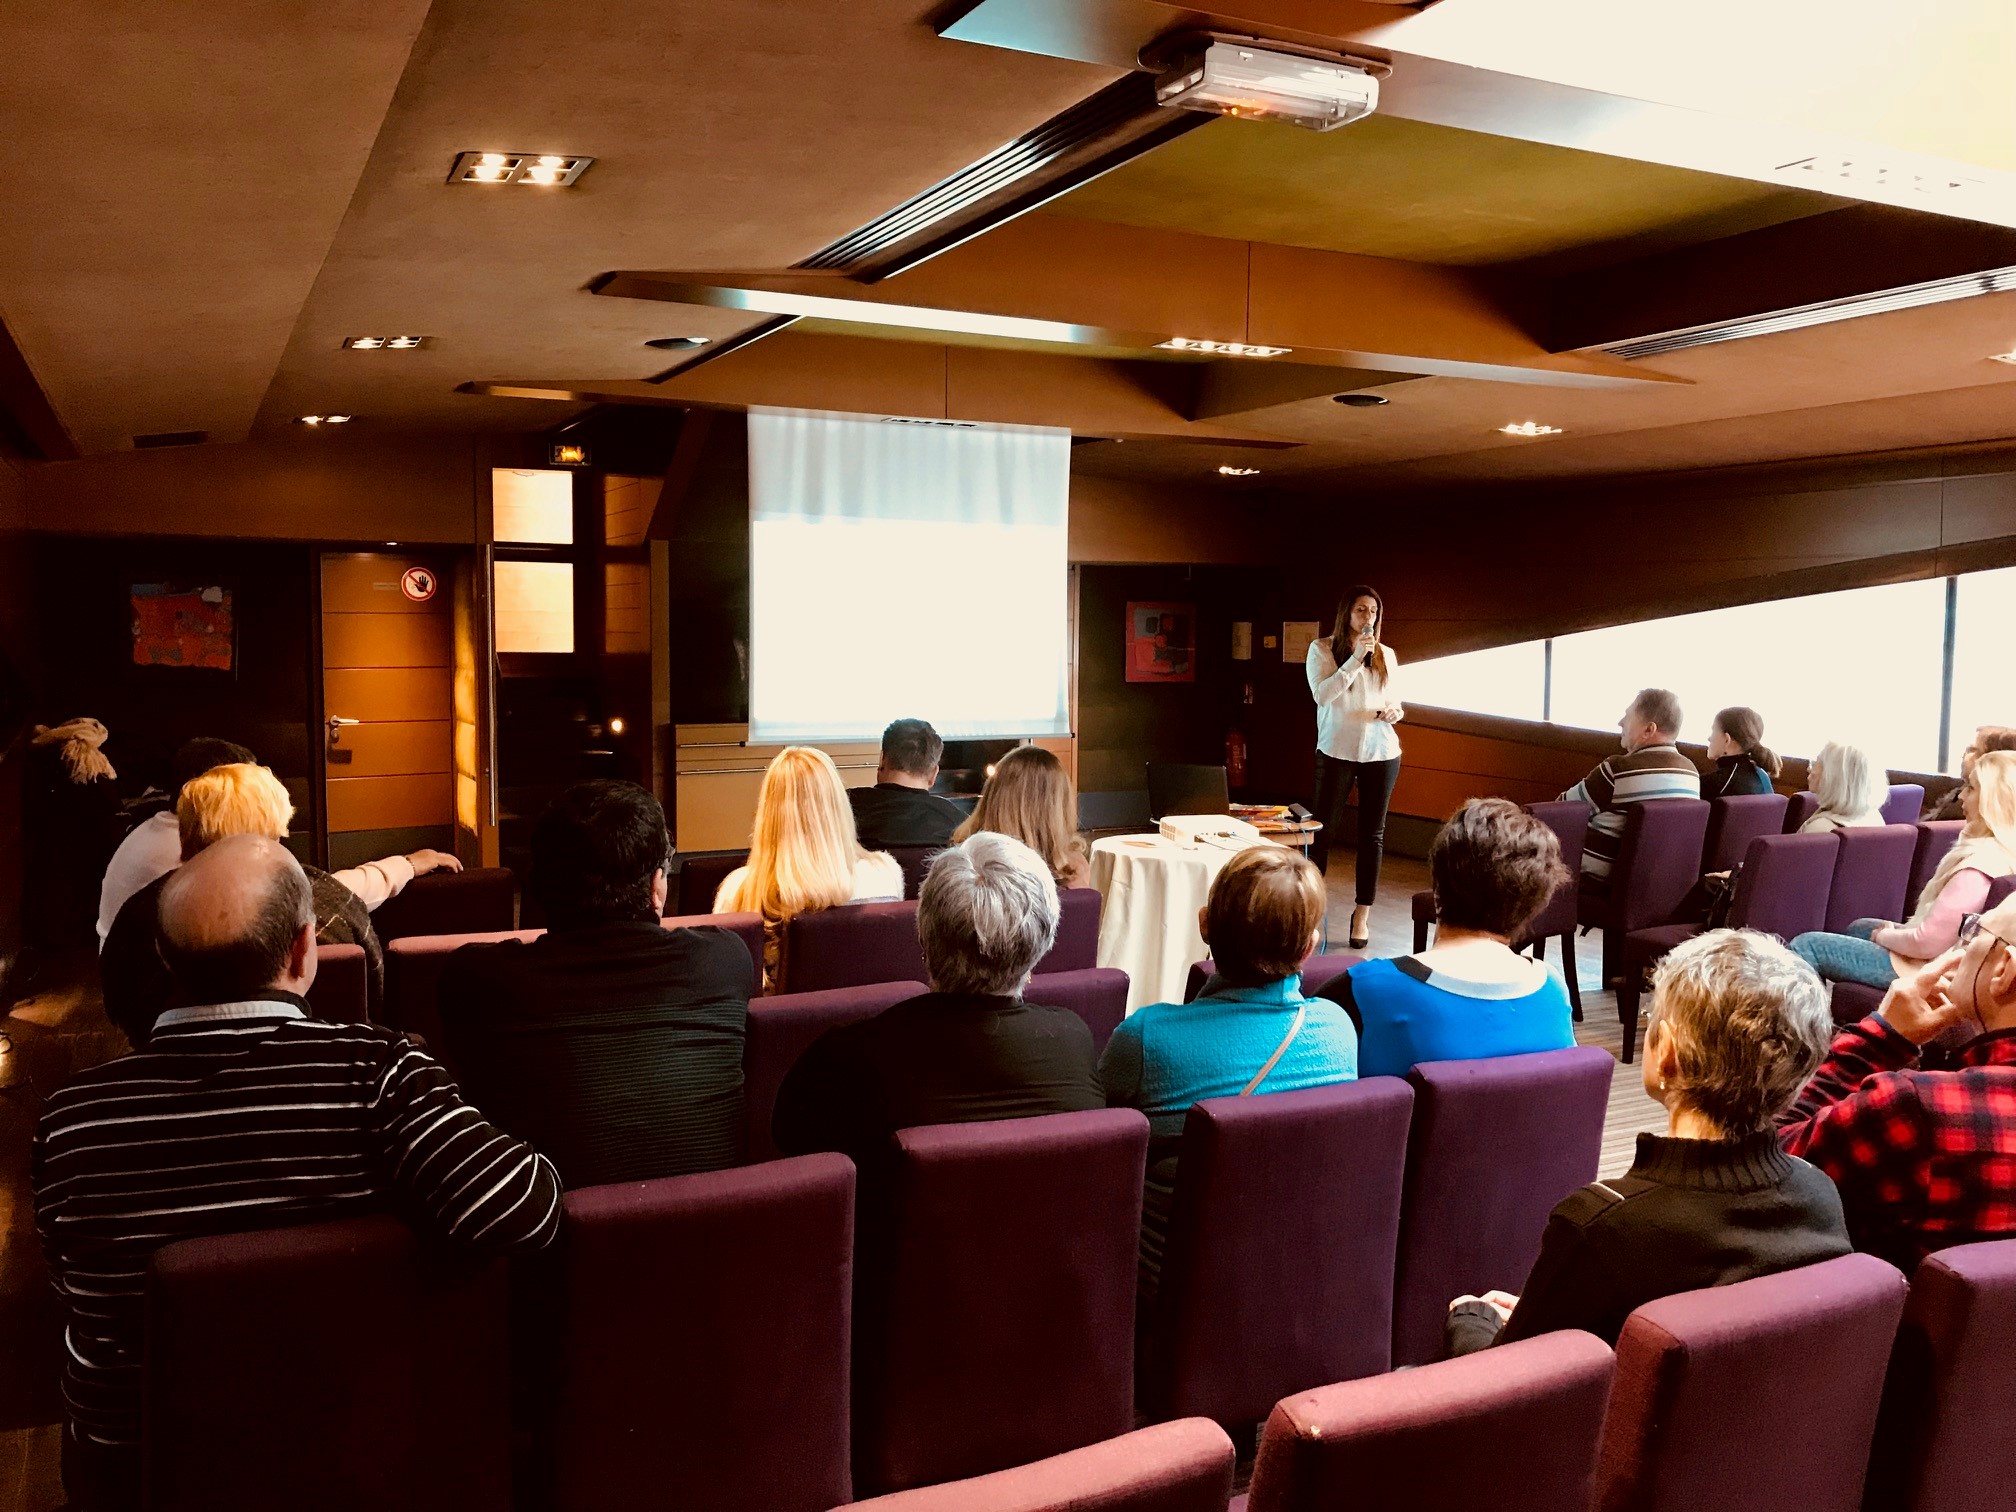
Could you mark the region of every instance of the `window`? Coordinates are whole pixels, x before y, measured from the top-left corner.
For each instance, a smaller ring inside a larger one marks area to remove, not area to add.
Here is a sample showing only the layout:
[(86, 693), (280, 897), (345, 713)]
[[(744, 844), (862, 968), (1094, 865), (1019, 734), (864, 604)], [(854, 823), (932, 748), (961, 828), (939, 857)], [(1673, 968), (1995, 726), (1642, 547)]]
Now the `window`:
[(498, 560), (494, 566), (496, 646), (498, 653), (572, 653), (574, 648), (574, 566), (569, 562)]
[(1957, 579), (1950, 730), (1946, 771), (1958, 774), (1962, 754), (1976, 728), (1984, 724), (2016, 726), (2016, 675), (2012, 675), (2011, 607), (2016, 604), (2016, 568), (1965, 575)]
[(571, 545), (574, 539), (573, 502), (573, 473), (556, 470), (492, 468), (493, 538), (500, 543)]
[(1546, 642), (1534, 641), (1435, 659), (1401, 667), (1401, 691), (1407, 700), (1504, 717), (1537, 721), (1545, 718)]

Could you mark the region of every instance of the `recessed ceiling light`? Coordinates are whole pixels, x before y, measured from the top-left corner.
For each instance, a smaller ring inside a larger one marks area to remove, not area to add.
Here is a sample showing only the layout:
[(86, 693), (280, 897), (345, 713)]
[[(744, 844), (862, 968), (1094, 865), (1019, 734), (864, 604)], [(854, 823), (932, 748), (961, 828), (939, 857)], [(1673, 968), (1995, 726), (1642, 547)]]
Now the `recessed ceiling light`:
[(316, 427), (324, 425), (337, 425), (349, 423), (353, 417), (347, 414), (314, 414), (298, 417), (298, 423)]
[(1527, 421), (1498, 427), (1499, 433), (1523, 437), (1538, 437), (1562, 434), (1561, 428), (1532, 421)]
[(1213, 355), (1260, 358), (1272, 357), (1290, 353), (1291, 348), (1178, 337), (1173, 337), (1155, 345), (1157, 349), (1192, 352)]
[(1389, 404), (1388, 396), (1365, 392), (1348, 392), (1332, 396), (1334, 403), (1351, 407), (1369, 408)]
[(649, 339), (644, 342), (647, 347), (662, 350), (675, 350), (695, 348), (709, 344), (711, 337), (689, 335)]
[(540, 154), (517, 152), (463, 152), (456, 157), (448, 181), (493, 184), (519, 183), (548, 187), (565, 187), (573, 184), (594, 161), (593, 157), (559, 154)]
[(1220, 475), (1230, 477), (1248, 477), (1258, 475), (1260, 470), (1256, 468), (1221, 465), (1216, 470)]
[(1990, 355), (1989, 360), (2005, 364), (2016, 365), (2016, 351), (2012, 351)]
[(393, 336), (364, 336), (345, 338), (342, 345), (345, 349), (360, 350), (393, 349), (398, 350), (416, 349), (423, 346), (430, 338), (418, 335), (397, 335)]

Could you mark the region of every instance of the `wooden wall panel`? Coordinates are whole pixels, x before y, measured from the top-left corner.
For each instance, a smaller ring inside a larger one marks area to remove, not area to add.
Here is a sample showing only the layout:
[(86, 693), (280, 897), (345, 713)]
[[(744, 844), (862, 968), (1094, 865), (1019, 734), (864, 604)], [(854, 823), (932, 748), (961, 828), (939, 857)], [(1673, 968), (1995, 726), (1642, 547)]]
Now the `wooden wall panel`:
[(323, 665), (327, 668), (451, 667), (453, 662), (452, 623), (446, 614), (421, 615), (402, 613), (345, 613), (325, 612), (323, 620)]
[(448, 720), (451, 716), (450, 680), (444, 668), (391, 668), (383, 669), (324, 669), (324, 707), (329, 715), (376, 721), (419, 721)]
[(452, 777), (445, 772), (421, 775), (345, 778), (331, 778), (327, 784), (329, 829), (333, 832), (447, 825), (452, 821)]
[(448, 720), (368, 723), (343, 730), (341, 748), (351, 754), (351, 761), (330, 767), (331, 780), (442, 773), (452, 769), (452, 726)]

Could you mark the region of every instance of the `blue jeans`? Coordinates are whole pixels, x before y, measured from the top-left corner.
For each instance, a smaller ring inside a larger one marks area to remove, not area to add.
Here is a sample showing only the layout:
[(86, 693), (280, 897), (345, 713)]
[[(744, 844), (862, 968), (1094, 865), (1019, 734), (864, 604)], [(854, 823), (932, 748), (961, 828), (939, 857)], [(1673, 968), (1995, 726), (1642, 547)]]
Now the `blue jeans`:
[(1790, 948), (1808, 962), (1824, 980), (1852, 982), (1885, 989), (1897, 979), (1889, 951), (1872, 942), (1874, 930), (1887, 926), (1889, 920), (1859, 919), (1850, 924), (1846, 933), (1811, 932), (1799, 935), (1790, 942)]

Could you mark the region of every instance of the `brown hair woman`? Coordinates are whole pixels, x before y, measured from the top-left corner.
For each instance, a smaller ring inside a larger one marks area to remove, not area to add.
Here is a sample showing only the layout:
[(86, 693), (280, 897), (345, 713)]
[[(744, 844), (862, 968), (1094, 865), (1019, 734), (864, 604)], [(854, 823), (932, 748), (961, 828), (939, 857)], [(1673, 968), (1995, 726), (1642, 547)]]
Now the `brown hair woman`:
[(1315, 815), (1321, 823), (1310, 857), (1320, 871), (1326, 871), (1331, 837), (1355, 785), (1359, 804), (1355, 903), (1350, 929), (1351, 948), (1362, 949), (1369, 943), (1369, 912), (1376, 898), (1388, 808), (1400, 766), (1401, 748), (1395, 725), (1405, 716), (1395, 688), (1400, 659), (1383, 640), (1384, 602), (1376, 590), (1363, 584), (1351, 587), (1339, 601), (1332, 635), (1312, 641), (1306, 660), (1307, 677), (1317, 711)]

